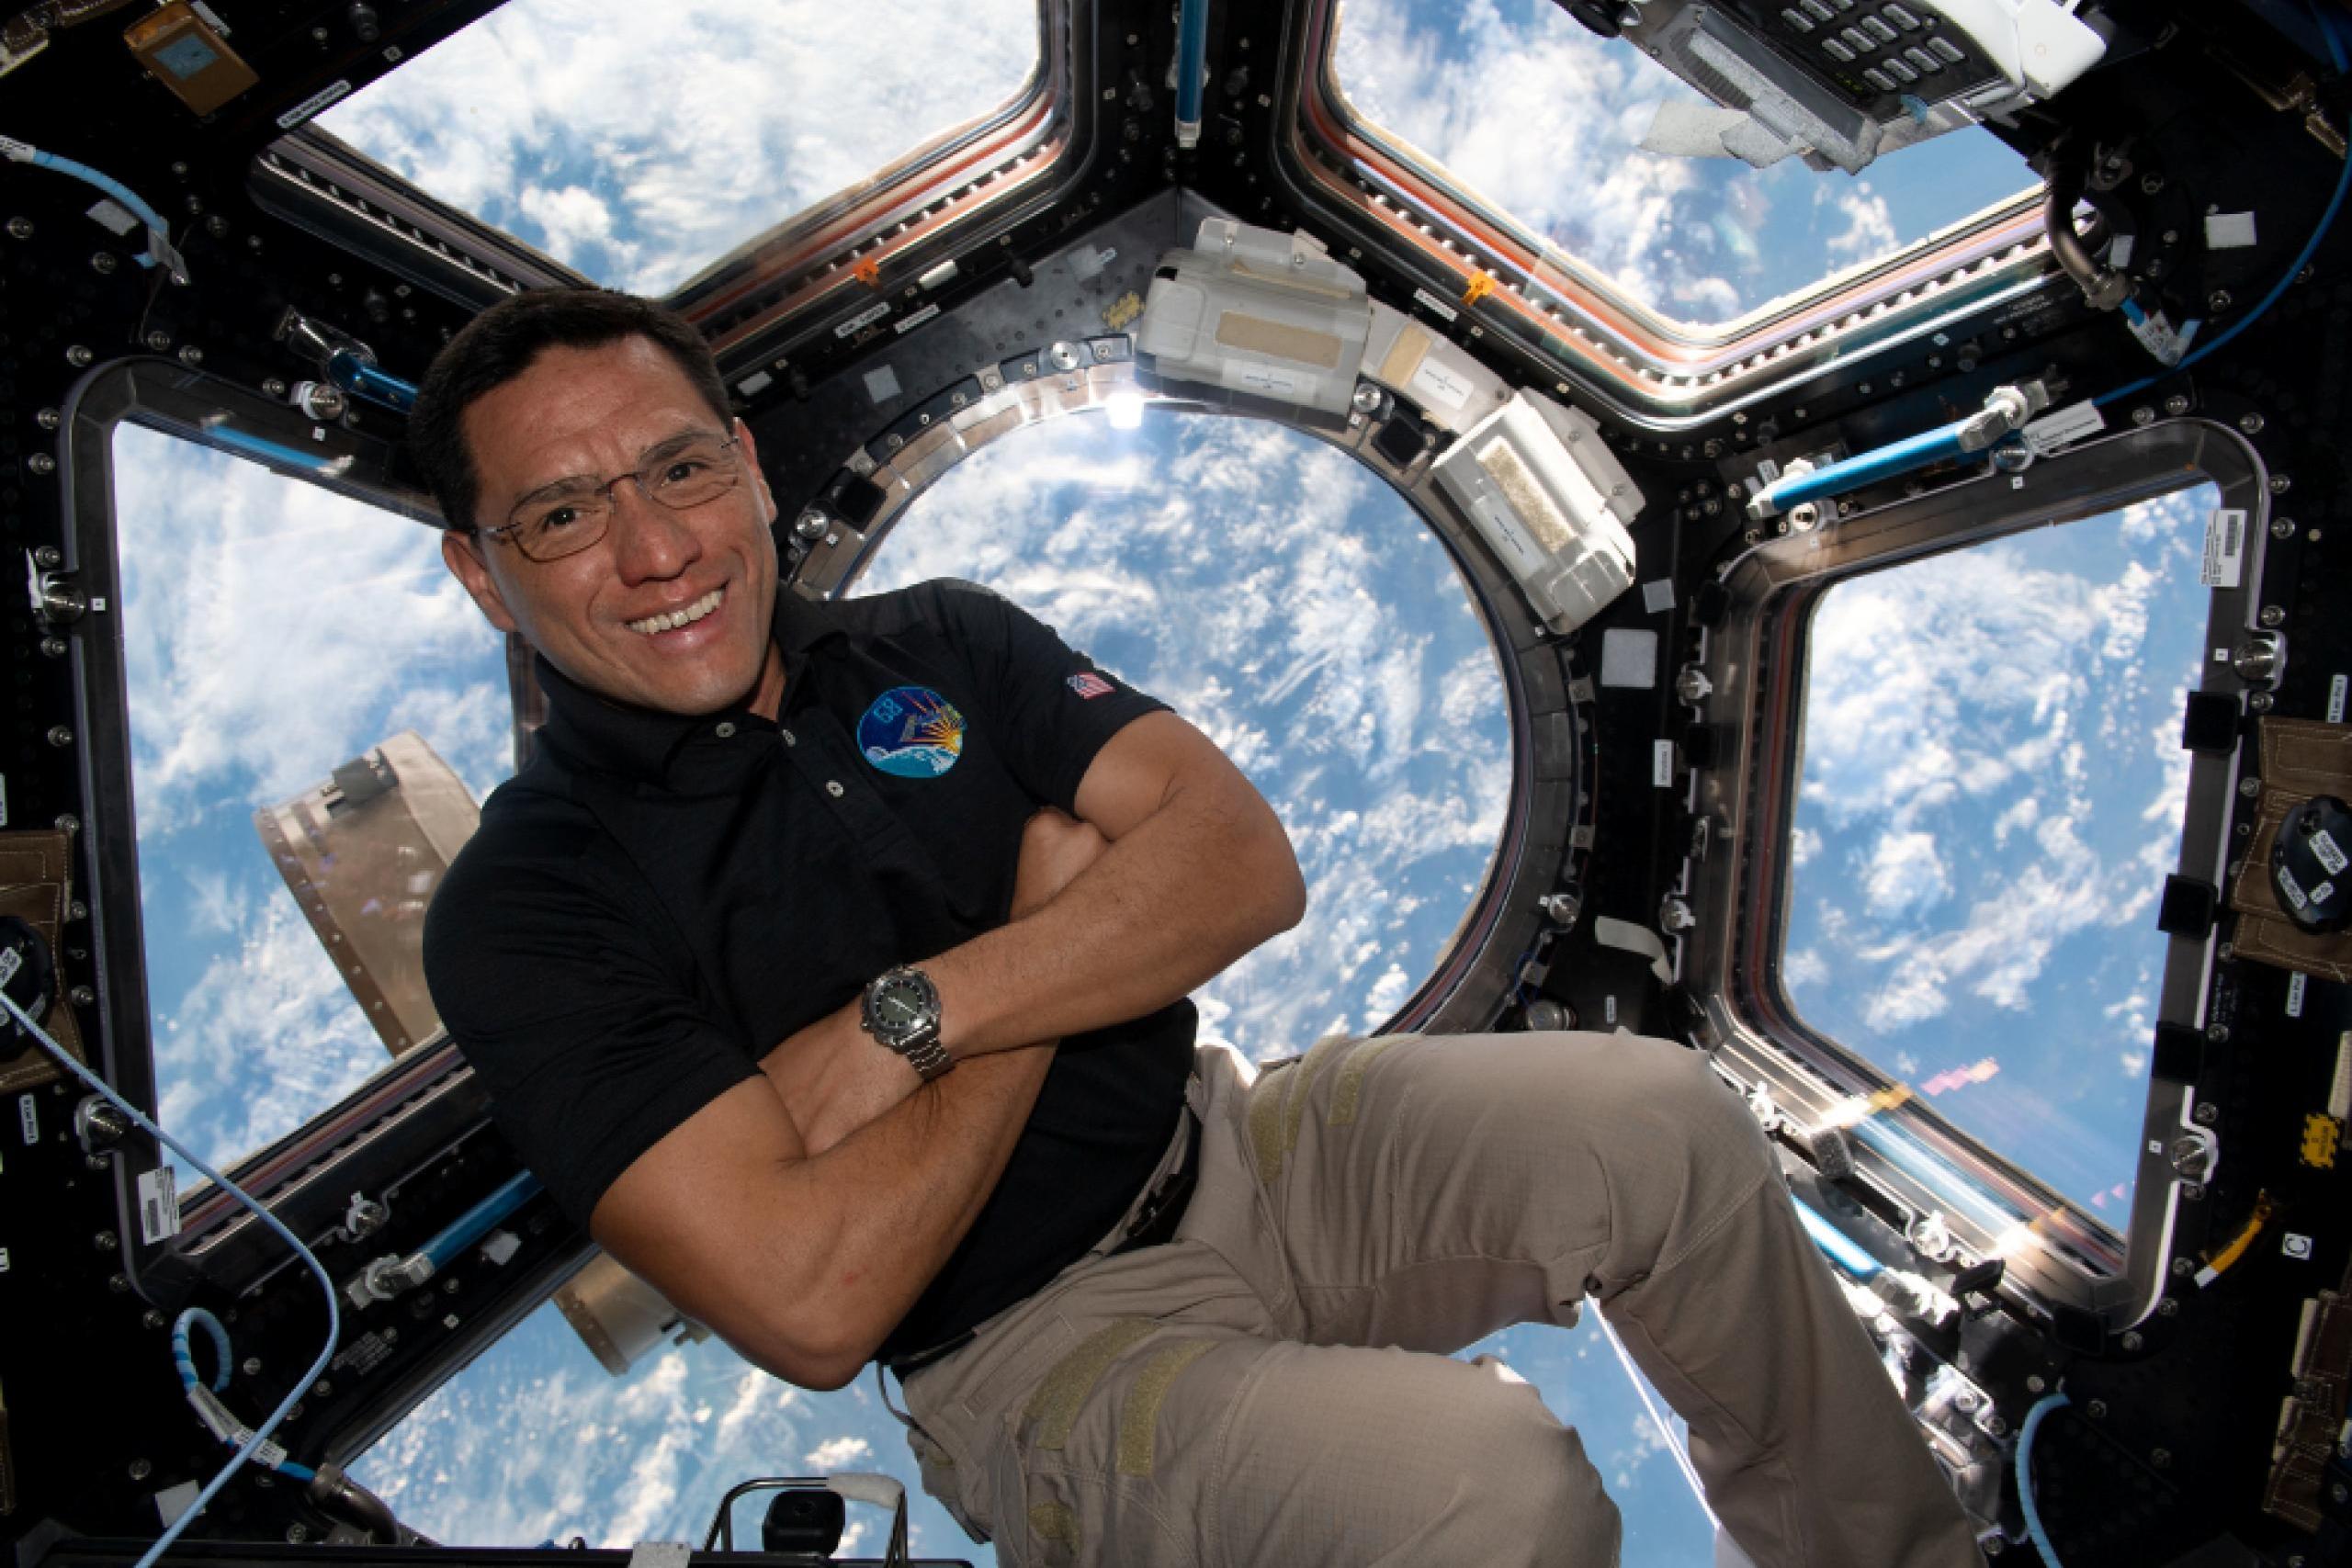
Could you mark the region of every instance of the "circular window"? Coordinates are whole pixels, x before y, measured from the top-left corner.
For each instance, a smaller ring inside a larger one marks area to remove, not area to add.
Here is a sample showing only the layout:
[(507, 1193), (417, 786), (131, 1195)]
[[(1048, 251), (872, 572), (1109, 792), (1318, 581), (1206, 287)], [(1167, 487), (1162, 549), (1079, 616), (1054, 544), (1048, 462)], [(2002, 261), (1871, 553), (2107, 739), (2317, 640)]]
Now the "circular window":
[(1487, 877), (1510, 802), (1512, 749), (1505, 687), (1489, 637), (1444, 547), (1405, 500), (1348, 455), (1272, 422), (1156, 411), (1133, 430), (1091, 416), (1054, 419), (978, 450), (911, 501), (850, 592), (867, 595), (941, 576), (974, 580), (1004, 593), (1128, 682), (1162, 699), (1214, 739), (1272, 802), (1295, 845), (1310, 894), (1302, 925), (1246, 956), (1196, 993), (1205, 1029), (1259, 1059), (1295, 1053), (1328, 1032), (1370, 1032), (1389, 1020), (1442, 958)]

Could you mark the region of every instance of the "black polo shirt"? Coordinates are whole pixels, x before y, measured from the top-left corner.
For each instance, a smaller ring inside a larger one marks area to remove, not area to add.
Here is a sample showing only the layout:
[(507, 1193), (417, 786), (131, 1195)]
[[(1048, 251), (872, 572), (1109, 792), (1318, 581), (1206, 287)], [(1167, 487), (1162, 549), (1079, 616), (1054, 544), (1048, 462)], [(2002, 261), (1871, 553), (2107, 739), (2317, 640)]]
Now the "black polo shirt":
[[(872, 598), (815, 604), (780, 588), (774, 628), (788, 673), (779, 721), (739, 710), (687, 718), (608, 702), (537, 662), (551, 712), (533, 762), (496, 792), (431, 904), (424, 939), (425, 971), (440, 1018), (490, 1090), (494, 1121), (565, 1210), (582, 1224), (607, 1187), (639, 1155), (718, 1094), (758, 1073), (758, 1060), (793, 1032), (854, 1000), (865, 982), (895, 964), (918, 962), (1005, 922), (1023, 822), (1046, 803), (1068, 810), (1096, 752), (1123, 726), (1164, 705), (1108, 675), (997, 593), (944, 580)], [(1182, 1000), (1136, 1021), (1065, 1040), (998, 1187), (963, 1243), (882, 1347), (884, 1359), (939, 1344), (1034, 1292), (1111, 1229), (1148, 1178), (1177, 1123), (1197, 1020)]]

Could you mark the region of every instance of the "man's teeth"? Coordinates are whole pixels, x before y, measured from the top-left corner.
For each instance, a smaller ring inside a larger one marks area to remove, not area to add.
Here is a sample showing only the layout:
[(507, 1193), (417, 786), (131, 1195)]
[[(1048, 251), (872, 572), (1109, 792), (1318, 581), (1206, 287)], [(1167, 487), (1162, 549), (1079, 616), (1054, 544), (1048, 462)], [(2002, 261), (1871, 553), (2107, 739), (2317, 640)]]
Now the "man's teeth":
[(698, 621), (718, 608), (723, 597), (723, 589), (715, 589), (700, 599), (678, 611), (626, 623), (629, 629), (641, 634), (650, 635), (677, 628)]

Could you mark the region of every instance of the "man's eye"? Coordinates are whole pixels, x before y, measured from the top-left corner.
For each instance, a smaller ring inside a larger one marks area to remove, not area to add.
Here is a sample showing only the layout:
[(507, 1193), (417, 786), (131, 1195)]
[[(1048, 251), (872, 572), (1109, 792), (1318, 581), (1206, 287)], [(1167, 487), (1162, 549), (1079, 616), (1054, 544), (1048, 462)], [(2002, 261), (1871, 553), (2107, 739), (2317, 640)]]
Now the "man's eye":
[(576, 505), (566, 504), (548, 509), (536, 519), (534, 526), (537, 532), (560, 531), (580, 521), (580, 510)]
[(690, 480), (706, 472), (709, 466), (707, 461), (699, 457), (689, 457), (673, 459), (664, 467), (660, 482), (666, 485), (673, 485)]

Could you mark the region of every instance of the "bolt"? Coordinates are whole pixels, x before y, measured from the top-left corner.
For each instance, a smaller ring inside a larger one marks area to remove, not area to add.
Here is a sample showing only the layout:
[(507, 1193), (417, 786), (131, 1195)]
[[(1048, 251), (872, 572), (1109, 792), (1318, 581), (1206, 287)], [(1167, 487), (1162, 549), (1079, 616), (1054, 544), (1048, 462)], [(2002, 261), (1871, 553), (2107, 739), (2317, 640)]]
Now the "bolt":
[(128, 1293), (130, 1288), (127, 1275), (118, 1272), (108, 1276), (107, 1286), (111, 1293), (121, 1294)]
[(2256, 776), (2249, 775), (2241, 779), (2237, 789), (2241, 795), (2250, 800), (2259, 794), (2261, 787), (2261, 780)]
[(157, 327), (147, 333), (144, 341), (149, 349), (157, 353), (166, 352), (170, 347), (172, 340), (168, 331)]
[(201, 349), (193, 344), (181, 347), (177, 357), (185, 364), (192, 367), (201, 366), (203, 355)]
[(398, 1343), (398, 1331), (396, 1327), (387, 1326), (381, 1330), (381, 1337), (387, 1345)]
[(6, 222), (6, 231), (11, 238), (20, 241), (30, 239), (34, 231), (34, 227), (30, 220), (21, 216), (13, 216)]
[(2150, 1461), (2153, 1467), (2160, 1469), (2169, 1467), (2172, 1457), (2168, 1450), (2158, 1448), (2151, 1451)]
[(69, 908), (68, 916), (69, 919), (77, 921), (85, 919), (88, 913), (87, 906), (83, 900), (75, 899)]
[(41, 653), (46, 657), (52, 658), (62, 657), (68, 650), (68, 646), (64, 638), (51, 635), (43, 638), (40, 646)]
[(2270, 529), (2273, 537), (2283, 540), (2292, 536), (2298, 525), (2291, 518), (2280, 517), (2273, 520)]
[(62, 554), (56, 546), (43, 545), (37, 547), (32, 553), (35, 566), (44, 569), (54, 569), (62, 563)]
[(2352, 1500), (2352, 1494), (2348, 1494), (2346, 1483), (2337, 1482), (2331, 1486), (2331, 1496), (2334, 1501), (2341, 1505)]
[(152, 1463), (144, 1458), (136, 1458), (130, 1461), (128, 1467), (128, 1475), (134, 1481), (144, 1481), (152, 1472)]
[(93, 363), (95, 355), (87, 346), (80, 344), (72, 344), (66, 351), (66, 357), (70, 364), (77, 367), (85, 367)]
[(2143, 1337), (2135, 1330), (2128, 1330), (2121, 1335), (2120, 1341), (2122, 1349), (2128, 1352), (2136, 1352), (2142, 1348), (2144, 1342)]
[(2039, 1394), (2046, 1391), (2047, 1382), (2039, 1372), (2028, 1376), (2026, 1380), (2026, 1388), (2030, 1393)]
[(2176, 1277), (2185, 1278), (2193, 1273), (2196, 1266), (2193, 1259), (2184, 1257), (2176, 1258), (2171, 1262), (2170, 1270)]
[(56, 408), (45, 408), (39, 411), (36, 415), (36, 422), (42, 430), (56, 431), (62, 425), (62, 412)]
[(796, 532), (801, 539), (812, 542), (824, 536), (830, 525), (822, 513), (813, 508), (801, 513), (796, 523)]
[(61, 724), (51, 728), (47, 733), (47, 740), (53, 747), (62, 749), (72, 746), (74, 740), (74, 732), (70, 727)]
[(2263, 607), (2258, 618), (2263, 626), (2275, 628), (2282, 624), (2286, 618), (2284, 608), (2276, 604)]
[(2190, 400), (2184, 394), (2176, 393), (2166, 399), (2164, 407), (2166, 414), (2175, 417), (2186, 414), (2190, 408)]
[(326, 1379), (321, 1379), (312, 1387), (311, 1395), (323, 1399), (332, 1397), (333, 1392), (332, 1384)]
[(287, 394), (288, 389), (287, 384), (282, 378), (273, 377), (266, 379), (262, 385), (265, 394), (272, 398), (284, 398)]
[(2104, 1400), (2093, 1399), (2086, 1404), (2086, 1413), (2092, 1420), (2104, 1420), (2108, 1414), (2108, 1407)]
[(2177, 1317), (2180, 1309), (2178, 1299), (2167, 1296), (2161, 1301), (2156, 1308), (2158, 1315), (2166, 1318)]
[(100, 251), (92, 255), (90, 264), (95, 271), (102, 276), (111, 275), (119, 266), (119, 259), (110, 252)]
[(2131, 416), (2133, 424), (2137, 426), (2145, 426), (2153, 423), (2156, 416), (2154, 410), (2144, 405), (2132, 409)]
[(2274, 473), (2268, 478), (2267, 488), (2272, 494), (2285, 494), (2290, 490), (2293, 482), (2290, 477), (2282, 473)]
[(1987, 1434), (1997, 1438), (2007, 1434), (2007, 1428), (2005, 1419), (1996, 1414), (1987, 1414), (1981, 1424)]
[(248, 1357), (241, 1364), (241, 1371), (248, 1377), (258, 1375), (262, 1369), (262, 1363), (257, 1357)]
[(2214, 1124), (2218, 1119), (2218, 1108), (2210, 1102), (2199, 1104), (2193, 1113), (2193, 1120), (2199, 1124), (2208, 1126)]
[(35, 452), (28, 457), (27, 465), (29, 470), (36, 475), (46, 476), (54, 472), (56, 468), (55, 458), (51, 454), (44, 452)]
[(215, 240), (227, 238), (230, 231), (227, 220), (223, 217), (216, 214), (208, 219), (206, 222), (207, 232)]
[(2271, 694), (2265, 692), (2257, 692), (2250, 694), (2247, 700), (2250, 710), (2256, 713), (2267, 713), (2274, 706), (2274, 699)]
[[(298, 1521), (288, 1526), (284, 1535), (289, 1544), (300, 1544), (308, 1540), (309, 1532), (305, 1525)], [(324, 28), (314, 30), (314, 32), (323, 34)]]
[(1991, 1533), (1984, 1537), (1979, 1543), (1981, 1551), (1988, 1557), (1997, 1557), (2002, 1555), (2006, 1549), (2006, 1543), (2003, 1538), (1996, 1533)]
[(2157, 194), (2164, 188), (2165, 181), (2163, 176), (2157, 173), (2152, 172), (2143, 176), (2141, 184), (2143, 193), (2152, 196)]
[(2258, 412), (2249, 412), (2240, 417), (2238, 423), (2243, 433), (2250, 436), (2260, 434), (2265, 427), (2265, 418)]
[(2209, 1026), (2207, 1032), (2208, 1040), (2214, 1043), (2225, 1043), (2229, 1038), (2230, 1032), (2226, 1025), (2218, 1022)]
[(1659, 917), (1660, 923), (1668, 931), (1677, 933), (1692, 929), (1697, 923), (1695, 916), (1684, 900), (1669, 896), (1661, 904)]

